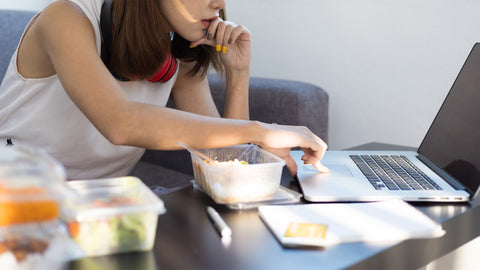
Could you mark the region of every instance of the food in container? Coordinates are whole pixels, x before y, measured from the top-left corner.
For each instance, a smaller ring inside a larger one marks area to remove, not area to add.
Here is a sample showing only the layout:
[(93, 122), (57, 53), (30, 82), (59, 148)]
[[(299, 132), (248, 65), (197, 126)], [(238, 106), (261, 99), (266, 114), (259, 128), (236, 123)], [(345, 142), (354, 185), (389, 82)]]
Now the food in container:
[(4, 147), (0, 152), (0, 269), (55, 269), (68, 259), (66, 234), (58, 220), (60, 213), (60, 206), (68, 193), (68, 189), (65, 183), (65, 173), (62, 165), (38, 148), (22, 147)]
[(134, 251), (144, 251), (152, 249), (154, 242), (158, 216), (165, 212), (164, 204), (140, 179), (133, 177), (122, 177), (107, 179), (70, 181), (68, 185), (78, 193), (79, 200), (69, 201), (62, 216), (67, 225), (70, 234), (87, 256), (95, 256)]
[(49, 194), (46, 188), (36, 186), (13, 188), (7, 188), (0, 184), (0, 226), (6, 226), (10, 225), (54, 220), (58, 218), (60, 212), (58, 200), (53, 194)]
[(57, 221), (49, 221), (47, 222), (26, 223), (18, 225), (0, 227), (0, 269), (18, 270), (22, 269), (35, 270), (50, 270), (63, 269), (68, 260), (72, 259), (73, 251), (71, 250), (72, 244), (63, 225)]
[(65, 173), (62, 166), (56, 161), (45, 153), (38, 149), (22, 147), (5, 147), (0, 153), (0, 226), (4, 226), (34, 222), (38, 222), (49, 221), (57, 219), (59, 215), (59, 204), (63, 199), (65, 194), (68, 190), (65, 184)]
[(191, 152), (195, 181), (200, 188), (212, 198), (215, 202), (223, 204), (231, 204), (252, 202), (270, 199), (274, 196), (280, 185), (282, 169), (285, 164), (283, 160), (255, 145), (238, 145), (229, 147), (206, 149), (197, 149), (202, 153), (213, 159), (216, 162), (208, 162), (198, 155)]

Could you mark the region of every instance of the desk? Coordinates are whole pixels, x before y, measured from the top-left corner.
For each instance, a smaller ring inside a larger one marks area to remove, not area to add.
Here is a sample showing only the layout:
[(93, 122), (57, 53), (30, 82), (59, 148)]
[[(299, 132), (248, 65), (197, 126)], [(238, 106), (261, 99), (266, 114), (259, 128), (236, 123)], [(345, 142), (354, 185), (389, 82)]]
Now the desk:
[[(259, 217), (257, 210), (231, 210), (224, 206), (217, 205), (207, 196), (192, 187), (188, 187), (161, 197), (167, 209), (167, 213), (159, 217), (154, 249), (148, 252), (124, 254), (79, 260), (71, 263), (68, 269), (96, 269), (91, 266), (96, 266), (100, 269), (246, 269), (381, 269), (416, 269), (452, 251), (480, 235), (480, 210), (478, 199), (470, 203), (450, 204), (415, 203), (414, 206), (437, 222), (441, 223), (446, 232), (443, 237), (435, 239), (412, 239), (393, 244), (373, 245), (362, 243), (346, 243), (322, 249), (288, 249), (281, 246)], [(232, 241), (229, 246), (225, 246), (206, 215), (205, 207), (212, 204), (233, 230)], [(355, 149), (406, 150), (390, 145), (368, 144)], [(281, 184), (297, 190), (296, 184), (284, 170)]]

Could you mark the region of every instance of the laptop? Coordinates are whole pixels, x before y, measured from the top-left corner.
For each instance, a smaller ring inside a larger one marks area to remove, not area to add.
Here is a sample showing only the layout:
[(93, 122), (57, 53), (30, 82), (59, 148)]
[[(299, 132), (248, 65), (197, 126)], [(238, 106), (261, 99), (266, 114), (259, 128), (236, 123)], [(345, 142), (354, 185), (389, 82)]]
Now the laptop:
[(297, 179), (306, 200), (313, 202), (363, 201), (375, 201), (393, 199), (401, 199), (407, 201), (452, 202), (460, 202), (467, 201), (476, 195), (480, 182), (480, 43), (476, 43), (473, 47), (454, 83), (417, 151), (327, 151), (321, 162), (332, 171), (328, 174), (323, 174), (314, 169), (312, 165), (306, 165), (301, 161), (302, 151), (292, 151), (292, 156), (299, 165)]

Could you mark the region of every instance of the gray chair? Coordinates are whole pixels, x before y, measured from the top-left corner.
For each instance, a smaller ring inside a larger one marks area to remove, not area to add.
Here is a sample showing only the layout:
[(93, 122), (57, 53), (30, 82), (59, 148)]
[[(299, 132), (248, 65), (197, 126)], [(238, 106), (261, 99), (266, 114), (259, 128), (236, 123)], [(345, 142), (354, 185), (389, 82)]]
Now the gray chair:
[[(289, 80), (252, 77), (250, 81), (250, 113), (251, 119), (269, 123), (285, 124), (306, 126), (326, 142), (328, 138), (328, 94), (320, 87), (307, 83)], [(170, 188), (186, 185), (194, 177), (190, 157), (186, 151), (169, 151), (147, 150), (141, 160), (130, 174), (137, 176), (149, 185)], [(30, 19), (35, 13), (26, 11), (6, 10), (0, 10), (0, 80), (2, 80), (12, 54), (16, 47), (24, 28)], [(213, 96), (218, 109), (222, 113), (224, 105), (224, 94), (225, 83), (224, 79), (215, 75), (209, 75), (208, 77)]]

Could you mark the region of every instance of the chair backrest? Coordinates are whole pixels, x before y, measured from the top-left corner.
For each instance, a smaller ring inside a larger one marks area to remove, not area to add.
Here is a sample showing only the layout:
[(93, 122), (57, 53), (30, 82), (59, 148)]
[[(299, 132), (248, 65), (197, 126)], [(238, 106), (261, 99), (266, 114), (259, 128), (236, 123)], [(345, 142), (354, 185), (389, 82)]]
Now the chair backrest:
[(33, 16), (37, 13), (30, 11), (8, 10), (0, 9), (0, 82), (2, 81), (10, 60), (12, 55), (15, 50), (19, 40), (23, 32), (25, 27)]

